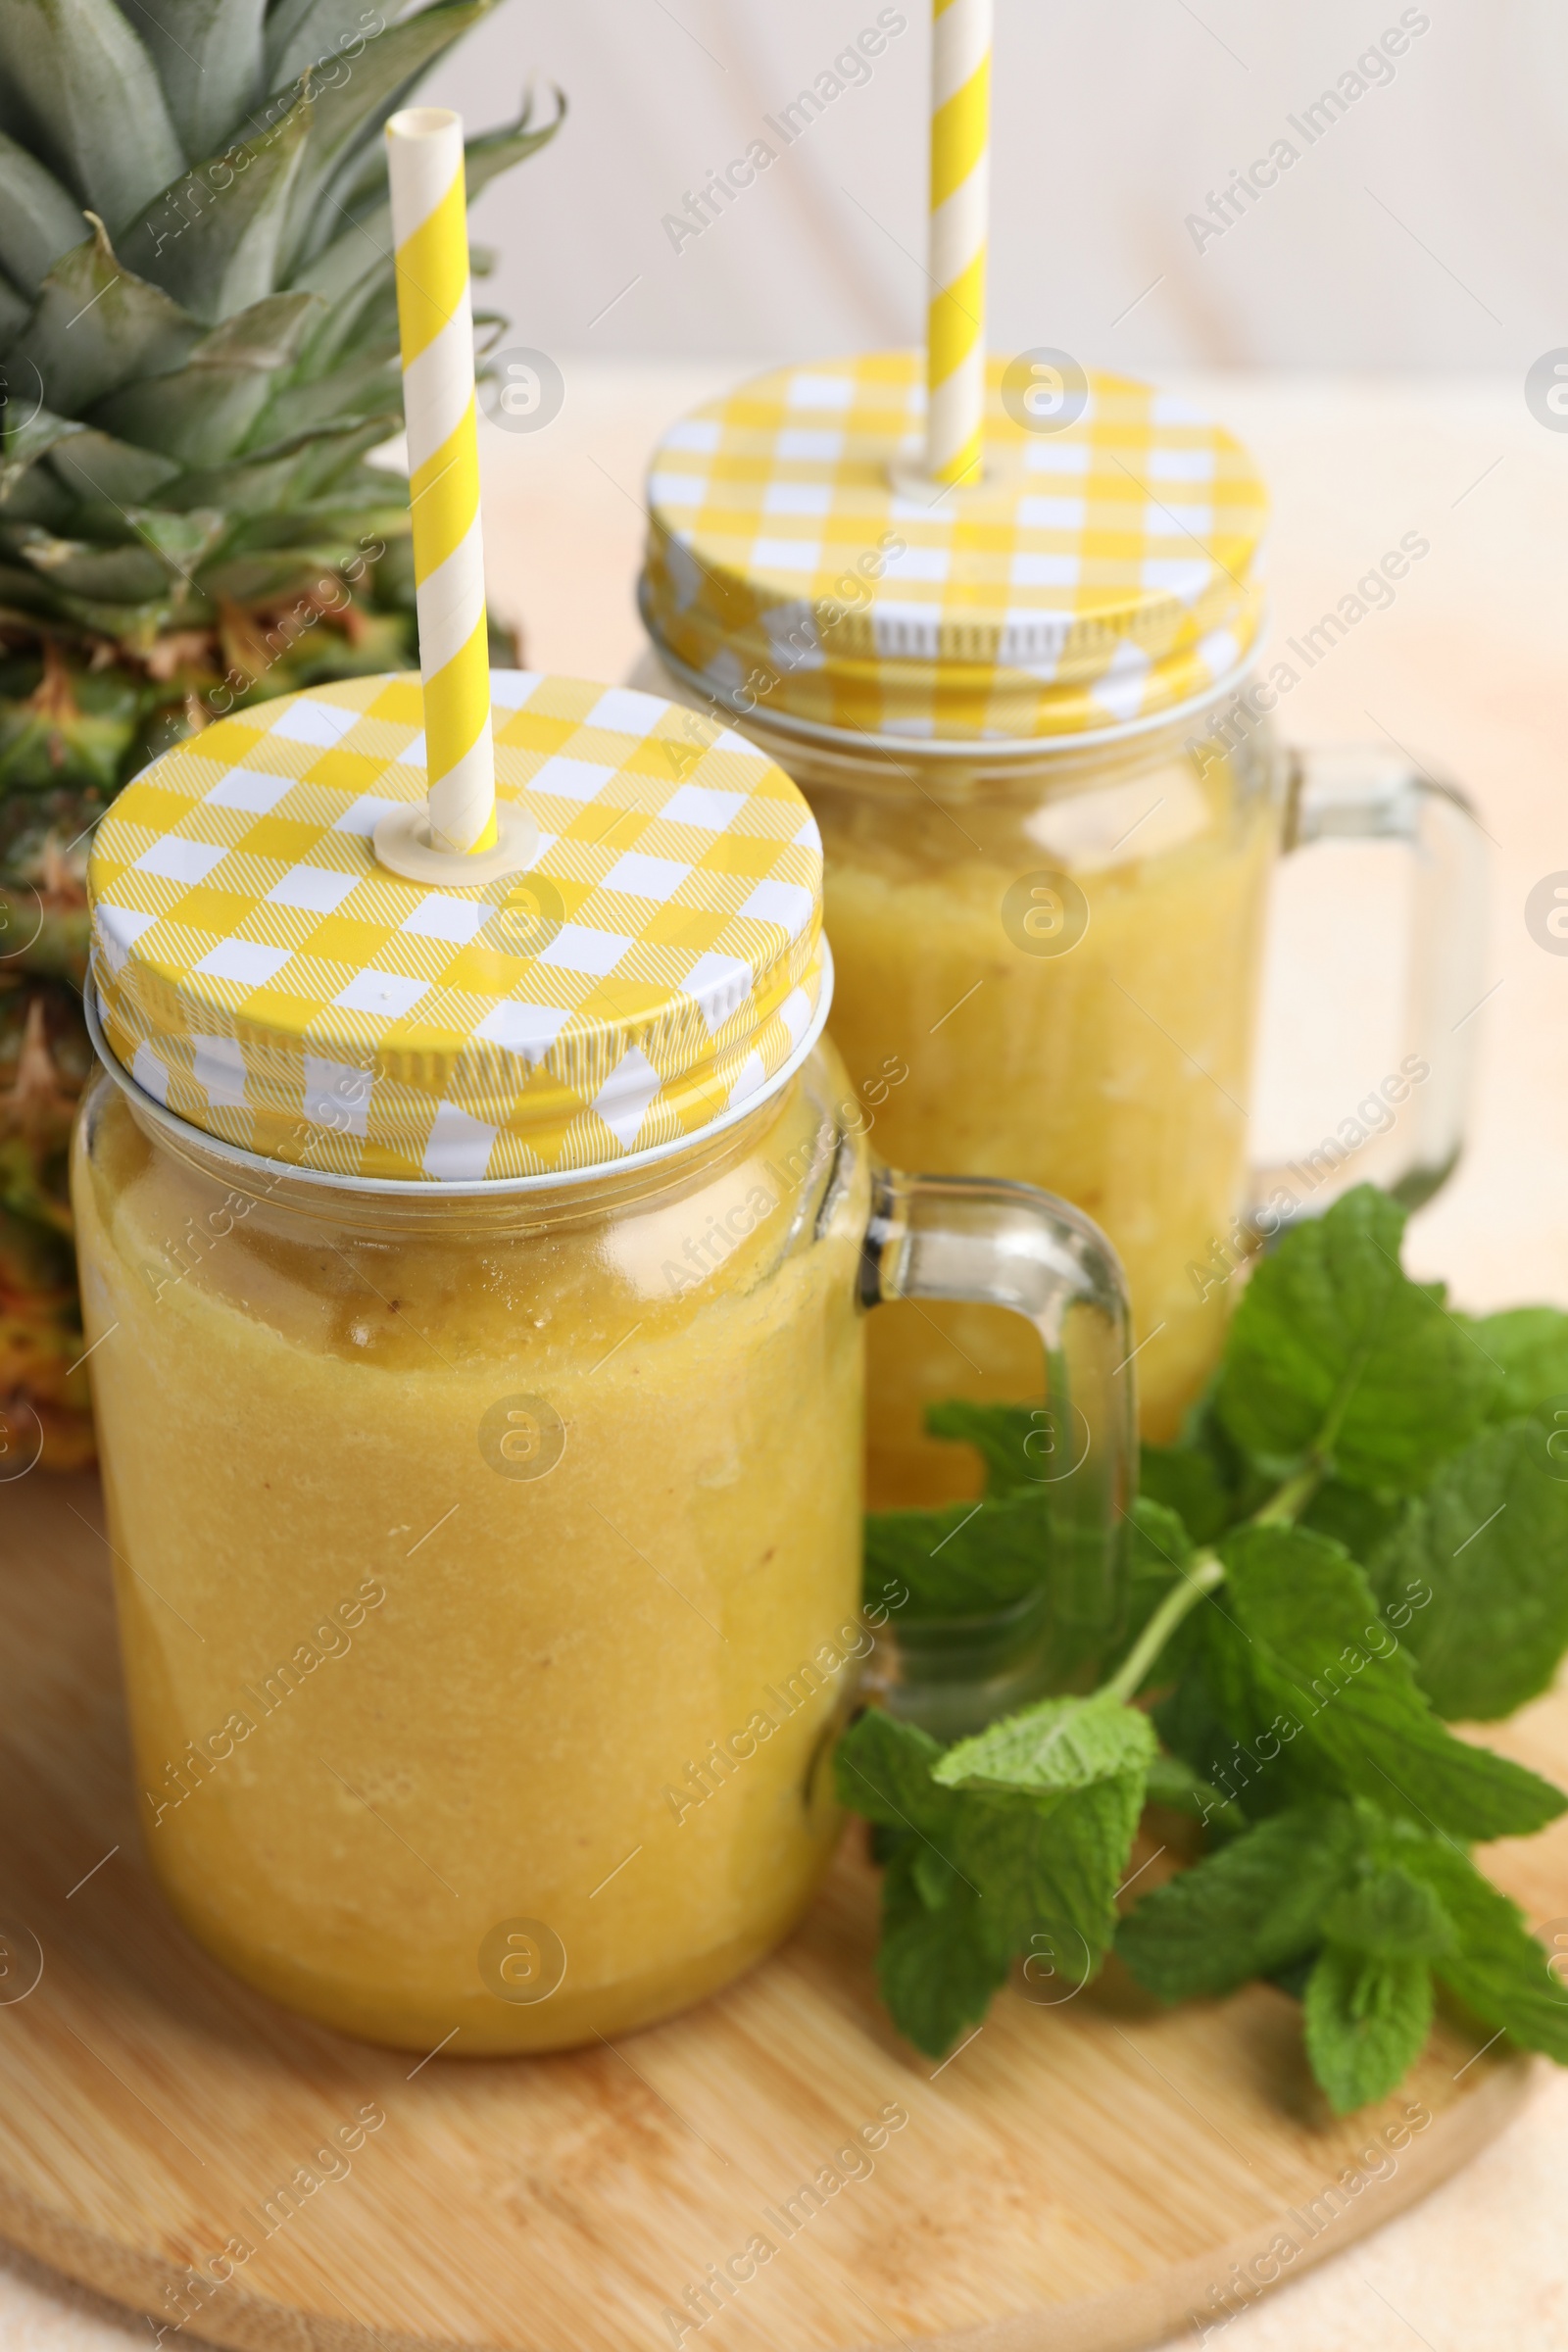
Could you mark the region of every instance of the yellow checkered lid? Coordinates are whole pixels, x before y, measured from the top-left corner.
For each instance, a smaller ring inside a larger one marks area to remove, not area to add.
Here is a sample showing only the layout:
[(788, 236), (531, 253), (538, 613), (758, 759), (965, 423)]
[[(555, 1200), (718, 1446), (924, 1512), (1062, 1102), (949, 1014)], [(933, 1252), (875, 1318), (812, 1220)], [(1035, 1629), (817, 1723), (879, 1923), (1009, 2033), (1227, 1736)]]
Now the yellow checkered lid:
[(985, 482), (943, 494), (918, 479), (925, 401), (923, 355), (899, 351), (775, 370), (687, 416), (664, 436), (652, 463), (644, 616), (657, 643), (736, 710), (916, 738), (1033, 738), (1103, 728), (1185, 703), (1231, 672), (1250, 649), (1259, 625), (1265, 492), (1244, 449), (1183, 400), (1127, 377), (1090, 373), (1044, 410), (1021, 363), (990, 362)]
[(585, 1169), (694, 1134), (766, 1086), (808, 1035), (821, 989), (821, 847), (811, 813), (788, 777), (736, 734), (656, 696), (565, 678), (498, 670), (492, 679), (498, 796), (523, 806), (543, 836), (531, 869), (479, 887), (429, 889), (378, 865), (369, 837), (379, 817), (426, 793), (418, 677), (362, 678), (276, 700), (220, 721), (163, 757), (122, 793), (98, 827), (89, 871), (98, 1009), (114, 1055), (168, 1109), (220, 1139), (274, 1159), (340, 1174), (454, 1183)]

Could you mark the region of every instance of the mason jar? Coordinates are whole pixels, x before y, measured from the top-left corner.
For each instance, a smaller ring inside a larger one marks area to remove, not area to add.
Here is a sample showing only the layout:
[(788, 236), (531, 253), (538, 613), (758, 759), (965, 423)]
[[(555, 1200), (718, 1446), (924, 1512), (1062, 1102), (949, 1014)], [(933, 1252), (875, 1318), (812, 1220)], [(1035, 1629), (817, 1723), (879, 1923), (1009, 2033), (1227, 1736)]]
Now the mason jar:
[[(102, 1062), (76, 1134), (74, 1196), (143, 1838), (157, 1880), (193, 1936), (246, 1982), (325, 2025), (410, 2049), (464, 2055), (561, 2047), (649, 2023), (726, 1984), (789, 1932), (835, 1842), (830, 1750), (865, 1674), (897, 1675), (901, 1590), (861, 1595), (864, 1311), (884, 1298), (987, 1299), (1029, 1322), (1054, 1407), (1094, 1435), (1078, 1472), (1049, 1488), (1039, 1591), (946, 1653), (925, 1718), (964, 1723), (1091, 1674), (1122, 1623), (1121, 1517), (1131, 1496), (1127, 1312), (1113, 1254), (1084, 1216), (1019, 1184), (907, 1179), (871, 1165), (861, 1103), (822, 1032), (831, 997), (815, 825), (787, 778), (734, 735), (691, 745), (686, 714), (652, 697), (574, 681), (497, 673), (497, 789), (540, 826), (543, 847), (528, 873), (462, 891), (411, 884), (377, 866), (369, 836), (381, 812), (422, 795), (416, 678), (353, 680), (224, 721), (168, 755), (121, 796), (94, 840), (91, 1022)], [(1071, 1586), (1049, 1586), (1047, 1552), (1072, 1544)]]
[[(824, 837), (827, 928), (838, 972), (831, 1030), (853, 1080), (876, 1095), (875, 1148), (896, 1162), (1024, 1180), (1067, 1197), (1107, 1232), (1127, 1272), (1144, 1434), (1172, 1439), (1217, 1364), (1236, 1272), (1263, 1238), (1363, 1175), (1424, 1198), (1456, 1157), (1480, 976), (1481, 839), (1462, 798), (1395, 752), (1289, 754), (1271, 716), (1314, 657), (1297, 638), (1261, 653), (1263, 491), (1243, 450), (1185, 404), (1124, 378), (1087, 377), (1040, 416), (993, 364), (985, 481), (942, 494), (917, 479), (922, 391), (917, 354), (882, 354), (770, 374), (678, 422), (655, 455), (642, 606), (654, 648), (634, 676), (730, 719), (801, 784)], [(1381, 1080), (1299, 1163), (1255, 1169), (1248, 1137), (1268, 897), (1280, 851), (1333, 836), (1398, 839), (1412, 852), (1413, 906), (1401, 1046)], [(930, 1502), (973, 1490), (971, 1468), (927, 1433), (926, 1414), (946, 1397), (1024, 1398), (1038, 1387), (1039, 1364), (1001, 1319), (969, 1305), (886, 1318), (872, 1331), (868, 1470), (873, 1503)], [(1422, 559), (1413, 545), (1391, 551), (1385, 594)]]

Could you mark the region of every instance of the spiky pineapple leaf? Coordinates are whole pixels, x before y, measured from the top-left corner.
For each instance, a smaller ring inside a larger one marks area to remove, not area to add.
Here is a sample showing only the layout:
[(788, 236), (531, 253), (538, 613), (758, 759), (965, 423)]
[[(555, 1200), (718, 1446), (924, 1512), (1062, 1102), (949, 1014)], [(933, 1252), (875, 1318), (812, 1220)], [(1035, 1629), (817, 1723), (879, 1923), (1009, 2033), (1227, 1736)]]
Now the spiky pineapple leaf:
[(291, 282), (297, 287), (319, 291), (330, 304), (338, 305), (376, 274), (392, 271), (392, 234), (389, 203), (384, 203), (348, 223), (338, 222), (341, 231), (294, 273)]
[(228, 528), (227, 516), (214, 509), (193, 509), (178, 514), (160, 508), (132, 507), (123, 510), (122, 520), (128, 534), (133, 532), (139, 543), (154, 553), (182, 579), (188, 579), (225, 536)]
[(384, 437), (398, 429), (401, 421), (401, 373), (396, 341), (345, 361), (320, 379), (291, 384), (274, 395), (258, 425), (258, 433), (273, 439), (312, 431), (340, 416), (346, 407), (352, 416), (377, 416), (386, 423)]
[(4, 459), (0, 464), (0, 503), (9, 506), (19, 485), (37, 462), (70, 437), (85, 431), (81, 423), (39, 406), (29, 416), (14, 413), (11, 404), (0, 415), (0, 430), (3, 434)]
[[(548, 143), (564, 121), (567, 106), (563, 93), (556, 88), (557, 111), (547, 123), (532, 127), (533, 91), (525, 91), (517, 122), (466, 142), (465, 156), (466, 197), (470, 205), (488, 181)], [(381, 205), (387, 185), (386, 155), (378, 142), (368, 142), (331, 188), (331, 200), (356, 221), (368, 221), (369, 213)], [(470, 269), (475, 275), (485, 273), (484, 250), (470, 246)]]
[(310, 544), (294, 536), (274, 549), (225, 551), (222, 560), (207, 566), (203, 584), (217, 601), (244, 608), (278, 605), (307, 592), (312, 582), (327, 578), (348, 553), (340, 542)]
[[(295, 379), (315, 381), (330, 373), (343, 357), (361, 350), (368, 342), (397, 349), (396, 287), (390, 261), (391, 232), (389, 207), (383, 207), (387, 217), (380, 229), (382, 253), (376, 254), (368, 242), (363, 249), (371, 257), (356, 280), (335, 294), (321, 288), (330, 306), (304, 352)], [(317, 285), (314, 274), (307, 271), (298, 283)], [(340, 250), (335, 244), (323, 261)]]
[(138, 448), (92, 428), (78, 428), (74, 434), (56, 443), (49, 453), (49, 465), (64, 486), (80, 502), (106, 501), (113, 507), (144, 503), (166, 484), (179, 476), (181, 468), (174, 460)]
[(23, 474), (15, 489), (9, 494), (0, 527), (0, 548), (10, 548), (15, 527), (30, 523), (60, 532), (73, 529), (75, 505), (58, 478), (47, 466), (33, 466)]
[(385, 197), (388, 183), (386, 153), (381, 143), (372, 139), (363, 143), (340, 172), (331, 189), (332, 200), (349, 217), (358, 220)]
[(266, 29), (266, 86), (276, 90), (313, 67), (338, 56), (352, 62), (382, 17), (380, 11), (364, 5), (364, 0), (276, 0), (269, 13)]
[(110, 0), (8, 0), (0, 10), (0, 78), (11, 80), (37, 127), (45, 161), (83, 205), (101, 216), (112, 236), (179, 173), (185, 161), (152, 58), (127, 17)]
[(493, 9), (497, 0), (436, 0), (436, 4), (388, 27), (368, 41), (363, 55), (331, 85), (313, 77), (317, 107), (304, 164), (295, 184), (283, 243), (285, 275), (331, 238), (342, 214), (325, 199), (343, 166), (354, 156), (361, 138), (372, 135), (412, 84), (441, 53)]
[(140, 659), (150, 654), (162, 634), (173, 624), (180, 611), (181, 599), (172, 592), (131, 605), (113, 599), (77, 594), (53, 580), (46, 597), (40, 599), (36, 608), (54, 626), (63, 621), (91, 636), (111, 640), (124, 659)]
[(158, 0), (158, 7), (140, 10), (136, 22), (158, 72), (173, 126), (189, 158), (207, 157), (232, 134), (262, 83), (265, 0)]
[(170, 593), (211, 553), (226, 530), (226, 517), (209, 510), (176, 514), (159, 509), (113, 508), (98, 517), (99, 527), (92, 539), (65, 540), (33, 527), (14, 532), (13, 545), (34, 568), (75, 595), (134, 604)]
[(109, 546), (86, 541), (63, 539), (36, 527), (27, 527), (14, 534), (18, 552), (55, 586), (73, 596), (131, 605), (157, 598), (169, 588), (168, 568), (153, 551), (137, 544)]
[(26, 149), (0, 132), (0, 267), (30, 308), (30, 302), (52, 265), (89, 234), (86, 219), (68, 189)]
[[(0, 0), (0, 351), (6, 351), (11, 400), (0, 417), (0, 783), (53, 807), (61, 789), (108, 791), (182, 734), (227, 670), (251, 673), (250, 701), (334, 675), (406, 666), (416, 654), (406, 485), (364, 462), (400, 419), (395, 310), (380, 124), (430, 62), (492, 4), (444, 1), (416, 16), (344, 0), (270, 0), (264, 23), (260, 0), (159, 0), (156, 28), (148, 0)], [(521, 120), (473, 143), (468, 167), (474, 190), (554, 133)], [(49, 821), (50, 857), (84, 830), (69, 812)], [(5, 52), (31, 41), (30, 89)], [(126, 711), (98, 709), (109, 684), (128, 691)], [(4, 246), (7, 198), (23, 241)], [(287, 291), (303, 300), (279, 312), (265, 307)], [(118, 169), (134, 139), (132, 185)]]
[(558, 87), (554, 93), (558, 109), (549, 122), (536, 127), (532, 123), (534, 93), (526, 92), (516, 122), (468, 141), (466, 150), (466, 184), (469, 204), (491, 180), (540, 149), (553, 138), (566, 118), (567, 104), (564, 94)]
[(217, 324), (275, 291), (279, 246), (314, 117), (314, 101), (303, 93), (277, 122), (158, 196), (118, 244), (128, 263), (205, 323)]
[(216, 328), (191, 350), (186, 365), (175, 372), (137, 380), (99, 406), (94, 420), (122, 438), (198, 466), (216, 466), (238, 453), (273, 393), (273, 377), (293, 362), (321, 304), (318, 297), (302, 292), (269, 296)]
[[(16, 565), (0, 558), (0, 623), (8, 623), (20, 629), (35, 614), (46, 612), (49, 608), (49, 595), (36, 576), (25, 572)], [(4, 713), (4, 702), (0, 699), (0, 713)]]
[(0, 271), (0, 353), (7, 351), (20, 333), (29, 315), (32, 306), (15, 287), (4, 274)]
[[(164, 505), (178, 512), (187, 505), (219, 507), (238, 522), (256, 516), (296, 513), (354, 466), (367, 452), (387, 439), (392, 428), (384, 416), (366, 419), (352, 417), (279, 441), (228, 466), (191, 471), (165, 494)], [(364, 498), (378, 505), (396, 504), (399, 485), (381, 475), (362, 484)]]
[(59, 416), (80, 416), (122, 385), (179, 366), (200, 337), (200, 327), (164, 292), (129, 270), (117, 257), (102, 222), (94, 217), (94, 234), (60, 259), (46, 274), (33, 315), (13, 349), (10, 365), (36, 368), (45, 403)]

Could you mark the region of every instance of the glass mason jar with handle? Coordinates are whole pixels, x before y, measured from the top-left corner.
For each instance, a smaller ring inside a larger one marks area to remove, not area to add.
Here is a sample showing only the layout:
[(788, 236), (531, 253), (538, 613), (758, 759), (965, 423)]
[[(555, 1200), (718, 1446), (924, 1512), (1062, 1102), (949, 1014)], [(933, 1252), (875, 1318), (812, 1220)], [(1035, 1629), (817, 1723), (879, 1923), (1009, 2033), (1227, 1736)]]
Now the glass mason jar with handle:
[[(1118, 1533), (1130, 1484), (1127, 1315), (1115, 1259), (1083, 1216), (1024, 1186), (873, 1173), (859, 1104), (821, 1030), (830, 999), (816, 827), (792, 784), (750, 745), (652, 697), (578, 681), (497, 673), (497, 787), (541, 828), (529, 871), (457, 891), (406, 882), (376, 865), (369, 836), (387, 808), (423, 796), (416, 678), (353, 680), (223, 721), (162, 759), (116, 801), (93, 845), (91, 1016), (103, 1065), (78, 1122), (74, 1188), (142, 1830), (157, 1878), (191, 1934), (252, 1985), (339, 2030), (454, 2056), (564, 2046), (668, 2014), (728, 1981), (785, 1934), (808, 1900), (836, 1836), (829, 1750), (902, 1595), (861, 1602), (863, 1310), (884, 1298), (991, 1300), (1031, 1325), (1057, 1413), (1094, 1436), (1075, 1474), (1042, 1490), (1042, 1584), (1002, 1622), (972, 1625), (924, 1714), (967, 1725), (1014, 1699), (1081, 1680), (1116, 1637), (1124, 1601)], [(1076, 1568), (1048, 1589), (1047, 1551)]]
[[(881, 354), (765, 376), (677, 423), (655, 455), (642, 606), (655, 650), (635, 674), (725, 715), (789, 770), (812, 804), (825, 841), (827, 927), (839, 974), (831, 1029), (853, 1080), (878, 1101), (875, 1146), (896, 1162), (1025, 1180), (1072, 1199), (1108, 1233), (1129, 1279), (1145, 1435), (1171, 1438), (1218, 1359), (1233, 1271), (1260, 1237), (1360, 1175), (1429, 1192), (1456, 1155), (1480, 972), (1481, 839), (1459, 796), (1379, 754), (1286, 756), (1268, 714), (1349, 622), (1329, 614), (1310, 647), (1290, 639), (1251, 673), (1262, 614), (1263, 490), (1244, 450), (1185, 404), (1128, 379), (1093, 375), (1042, 416), (993, 364), (985, 481), (940, 494), (918, 478), (923, 388), (918, 354)], [(1348, 1117), (1305, 1165), (1249, 1174), (1249, 1106), (1267, 888), (1280, 850), (1332, 835), (1398, 837), (1413, 849), (1416, 885), (1403, 1052), (1376, 1107)], [(944, 1397), (1028, 1396), (1039, 1369), (998, 1319), (968, 1305), (884, 1319), (870, 1334), (869, 1471), (873, 1503), (932, 1502), (967, 1491), (965, 1457), (925, 1434), (924, 1413)]]

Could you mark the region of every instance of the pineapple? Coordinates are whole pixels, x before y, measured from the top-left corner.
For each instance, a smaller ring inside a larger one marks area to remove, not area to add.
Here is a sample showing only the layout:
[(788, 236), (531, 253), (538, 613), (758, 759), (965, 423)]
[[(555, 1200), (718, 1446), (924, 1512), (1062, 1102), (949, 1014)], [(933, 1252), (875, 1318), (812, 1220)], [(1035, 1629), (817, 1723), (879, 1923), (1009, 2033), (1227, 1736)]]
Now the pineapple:
[(92, 1446), (66, 1179), (72, 1118), (92, 1058), (75, 994), (62, 983), (0, 977), (0, 1373), (8, 1392), (0, 1401), (0, 1479), (28, 1467), (40, 1453), (54, 1467), (76, 1467), (91, 1459)]
[[(171, 743), (231, 710), (327, 678), (414, 665), (417, 658), (406, 488), (367, 457), (402, 423), (395, 300), (382, 128), (423, 72), (496, 1), (441, 0), (404, 16), (346, 0), (0, 0), (0, 1477), (32, 1452), (69, 1467), (91, 1451), (64, 1169), (72, 1113), (91, 1062), (78, 1002), (87, 956), (83, 872), (91, 828), (121, 784)], [(467, 144), (469, 196), (553, 136), (564, 110), (535, 126), (527, 102), (515, 123)]]

